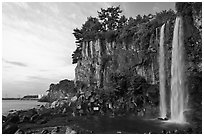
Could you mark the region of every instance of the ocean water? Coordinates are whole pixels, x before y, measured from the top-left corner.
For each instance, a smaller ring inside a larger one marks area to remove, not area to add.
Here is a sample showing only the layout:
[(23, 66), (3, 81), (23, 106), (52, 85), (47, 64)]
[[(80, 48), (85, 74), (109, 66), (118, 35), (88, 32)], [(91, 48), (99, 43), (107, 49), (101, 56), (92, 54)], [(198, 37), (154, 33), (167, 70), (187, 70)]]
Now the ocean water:
[(36, 100), (2, 100), (2, 115), (7, 115), (10, 110), (24, 110), (28, 109), (37, 108), (39, 104), (40, 105), (45, 105), (45, 103), (39, 102)]

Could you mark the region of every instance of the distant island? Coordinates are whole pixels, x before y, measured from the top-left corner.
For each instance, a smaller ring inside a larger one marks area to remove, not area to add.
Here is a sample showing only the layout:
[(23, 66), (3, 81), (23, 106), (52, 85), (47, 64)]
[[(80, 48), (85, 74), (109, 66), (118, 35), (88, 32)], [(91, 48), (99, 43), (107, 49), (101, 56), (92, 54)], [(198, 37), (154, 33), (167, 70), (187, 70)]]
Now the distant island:
[(41, 99), (43, 95), (27, 95), (21, 98), (2, 98), (2, 100), (37, 100)]

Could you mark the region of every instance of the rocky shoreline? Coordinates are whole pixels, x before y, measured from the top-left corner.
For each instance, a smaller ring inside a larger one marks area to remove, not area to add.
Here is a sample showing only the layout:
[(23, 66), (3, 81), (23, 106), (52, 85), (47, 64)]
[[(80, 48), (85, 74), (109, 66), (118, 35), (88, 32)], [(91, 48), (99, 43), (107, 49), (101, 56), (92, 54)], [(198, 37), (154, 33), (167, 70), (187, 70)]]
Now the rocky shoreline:
[[(6, 116), (2, 117), (3, 124), (2, 127), (2, 133), (5, 134), (64, 134), (81, 134), (98, 133), (102, 133), (102, 132), (84, 128), (79, 125), (84, 123), (81, 122), (88, 122), (93, 121), (93, 118), (97, 118), (96, 121), (100, 118), (106, 117), (111, 120), (111, 119), (116, 118), (120, 119), (120, 117), (130, 116), (143, 118), (151, 114), (153, 117), (153, 106), (149, 110), (147, 106), (139, 109), (135, 107), (127, 109), (128, 112), (122, 112), (121, 108), (117, 109), (114, 105), (114, 103), (110, 104), (112, 102), (107, 103), (107, 107), (103, 107), (100, 103), (100, 98), (96, 99), (96, 95), (91, 94), (87, 100), (91, 104), (85, 104), (86, 98), (82, 99), (81, 97), (86, 95), (82, 93), (73, 97), (69, 100), (57, 100), (51, 103), (47, 103), (44, 107), (43, 105), (38, 108), (28, 109), (30, 110), (24, 110), (14, 111)], [(181, 134), (188, 133), (188, 134), (195, 133), (202, 133), (202, 128), (198, 128), (188, 127), (180, 130), (178, 129), (163, 129), (156, 132), (152, 131), (148, 131), (143, 133), (183, 133)], [(131, 133), (129, 132), (125, 132), (118, 130), (119, 131), (105, 132), (103, 133)], [(154, 107), (156, 112), (158, 110)], [(152, 113), (147, 113), (150, 112)]]

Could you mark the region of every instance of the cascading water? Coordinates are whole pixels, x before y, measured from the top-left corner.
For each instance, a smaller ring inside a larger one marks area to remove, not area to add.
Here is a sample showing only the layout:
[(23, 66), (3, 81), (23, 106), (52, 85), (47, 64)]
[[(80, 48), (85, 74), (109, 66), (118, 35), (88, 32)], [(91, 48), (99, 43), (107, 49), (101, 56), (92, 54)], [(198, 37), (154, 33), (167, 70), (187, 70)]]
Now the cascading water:
[(160, 44), (159, 59), (159, 73), (160, 89), (160, 117), (162, 118), (166, 118), (166, 111), (167, 113), (166, 106), (166, 98), (165, 85), (166, 81), (165, 70), (165, 60), (164, 45), (164, 31), (165, 25), (166, 24), (162, 25), (160, 33)]
[(174, 33), (172, 47), (172, 56), (171, 75), (171, 119), (169, 119), (173, 122), (180, 123), (184, 123), (186, 122), (184, 114), (184, 110), (188, 107), (186, 107), (187, 99), (187, 92), (185, 88), (185, 69), (184, 50), (184, 35), (183, 22), (182, 17), (177, 17), (176, 20), (174, 29)]

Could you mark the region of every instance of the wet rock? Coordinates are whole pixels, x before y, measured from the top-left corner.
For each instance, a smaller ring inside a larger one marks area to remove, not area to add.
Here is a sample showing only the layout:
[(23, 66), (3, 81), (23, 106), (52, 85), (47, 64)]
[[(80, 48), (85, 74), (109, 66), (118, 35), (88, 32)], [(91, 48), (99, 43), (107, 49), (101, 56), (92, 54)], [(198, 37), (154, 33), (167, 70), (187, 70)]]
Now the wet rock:
[(38, 113), (37, 112), (36, 109), (31, 109), (24, 113), (25, 117), (26, 115), (29, 119), (30, 118), (34, 115)]
[(77, 100), (77, 96), (75, 96), (71, 98), (71, 102), (75, 102)]
[(76, 134), (78, 133), (74, 130), (73, 130), (69, 127), (67, 127), (65, 133), (66, 134)]
[(18, 128), (17, 124), (16, 124), (9, 122), (4, 124), (3, 123), (2, 129), (2, 133), (5, 134), (14, 134), (18, 129)]
[(25, 133), (28, 134), (34, 134), (35, 132), (31, 130), (29, 130)]
[(23, 123), (27, 122), (30, 122), (30, 118), (26, 116), (23, 116), (21, 120), (20, 121), (21, 123), (25, 122)]
[(25, 134), (25, 132), (23, 130), (19, 129), (14, 133), (17, 134)]
[(72, 112), (72, 116), (75, 117), (76, 116), (75, 112)]
[(71, 134), (72, 129), (69, 127), (67, 127), (65, 133), (66, 134)]
[(162, 134), (166, 134), (167, 132), (164, 128), (162, 131)]
[(83, 109), (79, 110), (80, 115), (83, 115), (84, 113)]
[(6, 122), (6, 116), (2, 115), (2, 123)]
[(57, 126), (57, 127), (54, 128), (51, 132), (51, 134), (55, 134), (59, 133), (60, 129), (61, 128)]
[(138, 109), (137, 111), (137, 115), (143, 117), (145, 114), (145, 110), (143, 109)]
[(38, 115), (42, 117), (45, 116), (50, 116), (50, 115), (52, 112), (53, 114), (52, 109), (48, 109), (44, 108), (43, 109), (39, 109), (37, 112), (37, 114), (40, 114)]
[(53, 108), (56, 108), (58, 106), (59, 102), (57, 99), (56, 101), (52, 102), (51, 106), (49, 107)]
[(76, 134), (78, 133), (74, 130), (73, 130), (69, 133), (72, 134)]
[(67, 109), (65, 108), (62, 110), (62, 114), (65, 114), (67, 111)]
[(88, 92), (85, 92), (85, 96), (87, 100), (91, 95), (91, 92), (90, 91), (86, 91)]
[(16, 114), (11, 114), (9, 115), (8, 115), (6, 120), (9, 122), (16, 123), (18, 123), (20, 120), (19, 116)]
[(40, 115), (36, 114), (34, 115), (30, 118), (30, 122), (35, 122), (38, 118), (39, 116)]
[(95, 101), (93, 97), (91, 97), (90, 100), (91, 104), (92, 103)]
[(42, 130), (41, 134), (49, 134), (49, 131), (47, 129), (43, 129), (45, 130)]
[(167, 117), (163, 118), (162, 119), (161, 117), (157, 119), (160, 120), (165, 121), (169, 119)]
[(77, 104), (77, 107), (76, 107), (78, 110), (81, 109), (81, 104)]

